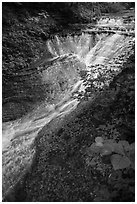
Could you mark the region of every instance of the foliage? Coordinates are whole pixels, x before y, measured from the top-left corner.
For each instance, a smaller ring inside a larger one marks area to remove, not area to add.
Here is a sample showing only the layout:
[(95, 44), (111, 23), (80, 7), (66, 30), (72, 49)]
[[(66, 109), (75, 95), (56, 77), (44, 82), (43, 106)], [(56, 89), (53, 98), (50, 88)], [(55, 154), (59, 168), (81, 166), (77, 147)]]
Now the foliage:
[[(121, 169), (129, 167), (134, 168), (134, 160), (131, 158), (134, 158), (135, 150), (135, 148), (134, 143), (130, 144), (126, 141), (122, 140), (118, 142), (115, 141), (111, 139), (102, 140), (104, 139), (102, 137), (98, 137), (96, 138), (95, 139), (95, 143), (92, 144), (89, 149), (90, 149), (90, 153), (92, 154), (92, 152), (96, 154), (98, 154), (99, 153), (102, 157), (108, 155), (110, 155), (110, 160), (112, 165), (115, 171), (116, 170)], [(94, 164), (95, 165), (97, 163), (92, 163), (93, 160), (94, 162), (94, 156), (90, 164)]]
[(95, 197), (94, 201), (98, 201), (98, 202), (102, 201), (107, 202), (105, 201), (114, 202), (118, 202), (116, 201), (123, 202), (128, 202), (129, 200), (134, 202), (135, 191), (134, 170), (132, 169), (125, 169), (121, 170), (122, 169), (115, 171), (114, 169), (109, 176), (107, 181), (107, 185), (103, 185), (103, 184), (99, 187), (95, 189), (96, 193), (96, 197)]
[[(95, 141), (87, 150), (86, 164), (90, 167), (97, 171), (103, 178), (107, 183), (105, 188), (102, 189), (107, 189), (107, 192), (99, 193), (104, 191), (99, 188), (96, 192), (96, 201), (134, 201), (135, 189), (135, 180), (134, 176), (135, 160), (135, 138), (134, 129), (135, 125), (134, 116), (135, 105), (134, 96), (135, 91), (134, 82), (135, 84), (134, 76), (135, 62), (135, 58), (134, 52), (124, 64), (122, 72), (115, 76), (108, 87), (103, 90), (98, 91), (98, 96), (95, 100), (93, 108), (95, 113), (93, 115), (96, 120), (100, 122), (96, 129), (98, 131), (91, 137), (95, 137)], [(87, 98), (92, 94), (95, 89), (91, 89), (90, 86), (83, 95), (83, 98)], [(83, 78), (87, 84), (84, 74), (83, 73)], [(107, 112), (103, 115), (103, 110)], [(111, 166), (112, 170), (109, 170)], [(92, 82), (91, 85), (93, 87)], [(92, 90), (92, 92), (89, 91)]]

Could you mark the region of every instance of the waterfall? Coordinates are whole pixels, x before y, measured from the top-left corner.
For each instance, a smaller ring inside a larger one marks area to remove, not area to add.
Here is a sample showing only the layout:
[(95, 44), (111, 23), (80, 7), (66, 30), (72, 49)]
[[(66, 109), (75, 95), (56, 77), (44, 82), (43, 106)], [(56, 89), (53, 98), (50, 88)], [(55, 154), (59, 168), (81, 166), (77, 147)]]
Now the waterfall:
[(121, 35), (116, 33), (117, 34), (99, 34), (101, 35), (96, 34), (92, 34), (82, 33), (81, 36), (71, 36), (71, 35), (65, 38), (57, 36), (52, 40), (47, 40), (48, 48), (51, 51), (53, 55), (61, 57), (61, 56), (66, 56), (70, 55), (74, 57), (74, 56), (81, 62), (82, 62), (87, 66), (104, 63), (104, 61), (108, 59), (108, 61), (112, 58), (114, 54), (119, 56), (119, 54), (123, 48), (126, 42), (131, 41), (132, 37)]
[[(34, 142), (39, 132), (44, 126), (57, 117), (63, 117), (67, 114), (74, 110), (77, 106), (79, 102), (78, 100), (72, 98), (72, 93), (83, 88), (82, 80), (80, 78), (79, 71), (84, 70), (89, 70), (91, 66), (95, 66), (99, 64), (106, 65), (111, 64), (113, 60), (115, 64), (115, 59), (123, 53), (130, 51), (129, 43), (134, 39), (132, 37), (116, 34), (100, 34), (91, 34), (83, 33), (80, 35), (69, 35), (66, 37), (56, 35), (53, 39), (49, 39), (47, 42), (46, 47), (53, 57), (54, 58), (50, 60), (53, 62), (49, 65), (46, 60), (42, 61), (42, 67), (40, 70), (39, 74), (41, 78), (42, 84), (45, 88), (47, 84), (52, 87), (51, 96), (53, 93), (53, 98), (57, 98), (54, 103), (50, 104), (45, 101), (42, 102), (35, 107), (34, 110), (21, 118), (11, 122), (7, 122), (3, 123), (3, 153), (2, 151), (3, 159), (3, 197), (5, 197), (16, 184), (23, 176), (28, 168), (31, 166), (35, 152), (35, 147)], [(39, 61), (38, 67), (41, 65), (41, 61)], [(62, 92), (60, 91), (60, 87), (62, 87)]]
[(98, 36), (93, 34), (94, 35), (86, 34), (83, 33), (79, 36), (75, 35), (73, 36), (69, 35), (66, 37), (61, 37), (56, 35), (54, 39), (50, 40), (47, 41), (47, 44), (48, 48), (53, 55), (57, 57), (57, 56), (68, 55), (72, 54), (73, 55), (77, 56), (79, 59), (84, 58), (89, 51), (89, 49), (90, 51), (98, 39)]

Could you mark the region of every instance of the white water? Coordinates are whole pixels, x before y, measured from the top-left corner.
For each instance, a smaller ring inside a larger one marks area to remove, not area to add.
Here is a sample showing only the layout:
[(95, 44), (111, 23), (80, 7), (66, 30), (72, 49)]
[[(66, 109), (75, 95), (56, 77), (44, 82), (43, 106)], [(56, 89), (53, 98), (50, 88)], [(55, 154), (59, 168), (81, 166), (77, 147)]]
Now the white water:
[(100, 20), (99, 20), (97, 25), (101, 26), (99, 25), (107, 26), (105, 25), (110, 26), (114, 26), (112, 27), (116, 26), (120, 26), (119, 27), (123, 25), (123, 19), (121, 18), (111, 18), (107, 17), (107, 18), (102, 19), (104, 18), (100, 18)]
[[(116, 58), (122, 53), (126, 52), (131, 48), (128, 48), (129, 44), (133, 37), (126, 37), (118, 34), (108, 35), (96, 35), (96, 36), (83, 33), (81, 36), (69, 36), (66, 38), (55, 36), (54, 40), (48, 40), (47, 45), (48, 49), (54, 57), (59, 59), (63, 56), (70, 56), (64, 59), (69, 66), (68, 67), (72, 70), (67, 72), (68, 78), (70, 81), (71, 85), (69, 89), (64, 96), (60, 100), (57, 104), (48, 105), (44, 102), (40, 105), (32, 112), (25, 116), (20, 119), (10, 122), (3, 123), (2, 139), (3, 157), (3, 190), (4, 194), (17, 183), (18, 179), (25, 173), (26, 168), (31, 165), (32, 159), (35, 153), (35, 146), (32, 145), (39, 131), (47, 124), (52, 120), (57, 117), (63, 117), (72, 111), (76, 108), (79, 102), (78, 100), (72, 98), (72, 94), (78, 90), (85, 90), (81, 80), (78, 77), (75, 81), (70, 79), (77, 77), (77, 73), (76, 68), (80, 66), (84, 69), (91, 70), (90, 66), (94, 64), (95, 68), (98, 64), (110, 66), (105, 68), (107, 69), (110, 67), (116, 69), (116, 64), (115, 66)], [(61, 68), (64, 69), (63, 64), (58, 60), (51, 66), (55, 69)], [(43, 82), (47, 76), (43, 70)], [(116, 72), (117, 74), (121, 68), (117, 68)], [(125, 58), (126, 60), (126, 53)]]

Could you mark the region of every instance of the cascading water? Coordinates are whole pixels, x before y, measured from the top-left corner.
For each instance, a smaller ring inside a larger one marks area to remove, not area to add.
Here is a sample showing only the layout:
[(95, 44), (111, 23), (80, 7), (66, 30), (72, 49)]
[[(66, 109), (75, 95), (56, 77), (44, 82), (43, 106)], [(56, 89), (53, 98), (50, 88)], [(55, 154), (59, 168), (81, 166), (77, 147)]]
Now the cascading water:
[[(116, 69), (116, 75), (120, 70), (120, 65), (116, 66), (116, 59), (124, 53), (124, 59), (126, 60), (131, 48), (132, 43), (134, 40), (132, 36), (126, 36), (117, 34), (89, 34), (84, 32), (80, 35), (69, 35), (66, 37), (56, 36), (51, 40), (47, 40), (47, 48), (53, 57), (53, 58), (46, 60), (41, 60), (37, 63), (37, 68), (39, 71), (43, 85), (49, 81), (52, 87), (55, 90), (53, 94), (51, 89), (51, 96), (56, 99), (53, 104), (48, 104), (47, 101), (37, 105), (33, 111), (21, 118), (11, 122), (7, 122), (3, 123), (3, 149), (2, 153), (3, 159), (3, 198), (14, 188), (15, 184), (21, 179), (32, 163), (35, 152), (35, 139), (41, 129), (52, 120), (58, 117), (62, 117), (69, 113), (76, 108), (79, 102), (78, 100), (73, 98), (72, 94), (78, 90), (84, 90), (84, 87), (80, 78), (79, 71), (84, 70), (91, 70), (91, 67), (95, 67), (99, 64), (104, 66), (105, 69)], [(62, 92), (60, 91), (60, 87), (62, 87)], [(122, 64), (124, 61), (121, 62), (121, 66)]]

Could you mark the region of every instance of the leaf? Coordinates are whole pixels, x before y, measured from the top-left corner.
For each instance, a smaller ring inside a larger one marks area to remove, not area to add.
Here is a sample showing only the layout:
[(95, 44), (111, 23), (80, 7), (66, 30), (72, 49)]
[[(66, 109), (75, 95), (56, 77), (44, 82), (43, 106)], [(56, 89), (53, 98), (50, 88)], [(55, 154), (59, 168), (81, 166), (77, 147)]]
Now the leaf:
[(131, 162), (128, 157), (116, 154), (115, 154), (111, 156), (111, 162), (114, 169), (115, 170), (126, 168), (130, 166)]
[(113, 146), (113, 151), (116, 153), (123, 155), (125, 155), (123, 146), (121, 145), (123, 144), (118, 143), (114, 143), (112, 144)]
[(135, 170), (135, 162), (132, 162), (131, 167), (132, 168)]
[(129, 149), (131, 150), (127, 152), (127, 155), (131, 162), (131, 168), (135, 169), (135, 151), (134, 147), (135, 149), (135, 144), (131, 146), (132, 148), (133, 149)]
[(96, 137), (95, 140), (96, 143), (103, 143), (103, 141), (104, 141), (102, 137)]
[(88, 165), (93, 166), (97, 165), (96, 164), (94, 157), (92, 160), (88, 162)]
[(125, 150), (128, 151), (130, 146), (129, 145), (128, 141), (122, 140), (117, 143), (121, 145), (122, 145)]
[(116, 143), (114, 139), (108, 139), (104, 141), (104, 143), (112, 145), (115, 143)]
[(109, 155), (113, 152), (113, 146), (110, 144), (104, 144), (103, 147), (102, 147), (100, 152), (102, 156)]
[(135, 148), (135, 143), (131, 143), (133, 144), (130, 144), (130, 150), (133, 150), (134, 152)]
[(99, 153), (100, 151), (100, 147), (96, 146), (96, 143), (93, 143), (89, 148), (90, 151), (95, 153)]
[(103, 146), (103, 138), (101, 137), (97, 137), (95, 138), (96, 146), (101, 146), (99, 147)]

